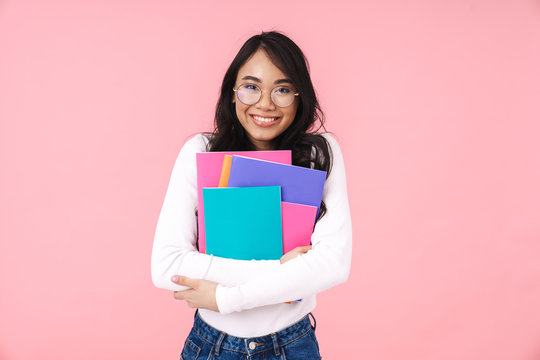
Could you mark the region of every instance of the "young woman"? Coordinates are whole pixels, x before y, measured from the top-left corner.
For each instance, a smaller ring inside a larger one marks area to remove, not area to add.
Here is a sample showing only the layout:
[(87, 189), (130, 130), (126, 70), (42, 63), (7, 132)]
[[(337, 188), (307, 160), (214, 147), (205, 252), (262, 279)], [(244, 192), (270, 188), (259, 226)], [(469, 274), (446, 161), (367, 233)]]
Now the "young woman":
[[(247, 40), (231, 63), (224, 77), (215, 115), (215, 131), (210, 134), (198, 134), (184, 144), (175, 163), (155, 234), (151, 263), (152, 279), (157, 287), (174, 291), (174, 297), (195, 308), (194, 323), (182, 350), (181, 359), (320, 359), (318, 343), (315, 334), (315, 319), (311, 312), (316, 306), (316, 294), (347, 280), (351, 263), (352, 234), (343, 158), (339, 145), (328, 133), (316, 133), (323, 125), (324, 118), (319, 106), (303, 53), (291, 39), (278, 32), (264, 32)], [(294, 165), (324, 170), (328, 172), (319, 215), (311, 239), (312, 245), (293, 249), (278, 260), (235, 260), (199, 253), (197, 245), (197, 198), (195, 153), (207, 151), (257, 150), (274, 150), (290, 148)], [(299, 302), (285, 303), (296, 299), (303, 299)], [(308, 316), (313, 317), (313, 326)]]

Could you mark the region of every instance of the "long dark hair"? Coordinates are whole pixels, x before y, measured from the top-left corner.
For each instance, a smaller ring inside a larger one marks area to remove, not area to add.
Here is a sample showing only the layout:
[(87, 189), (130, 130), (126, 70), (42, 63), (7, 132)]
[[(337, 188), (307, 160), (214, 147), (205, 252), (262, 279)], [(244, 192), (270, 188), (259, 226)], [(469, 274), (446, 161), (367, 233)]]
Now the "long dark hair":
[[(259, 49), (263, 49), (273, 64), (277, 67), (289, 78), (299, 94), (299, 102), (295, 117), (291, 125), (273, 141), (273, 149), (278, 150), (288, 149), (292, 150), (292, 165), (327, 171), (327, 178), (331, 169), (331, 149), (326, 139), (317, 133), (322, 127), (326, 133), (324, 125), (325, 117), (319, 105), (310, 77), (308, 62), (301, 50), (291, 39), (279, 32), (271, 31), (252, 36), (244, 43), (226, 72), (222, 83), (220, 95), (217, 103), (214, 121), (214, 131), (210, 133), (207, 151), (232, 151), (255, 150), (255, 146), (249, 139), (236, 114), (235, 105), (232, 100), (234, 95), (233, 89), (239, 70), (248, 59)], [(322, 201), (317, 222), (326, 212), (326, 206)]]

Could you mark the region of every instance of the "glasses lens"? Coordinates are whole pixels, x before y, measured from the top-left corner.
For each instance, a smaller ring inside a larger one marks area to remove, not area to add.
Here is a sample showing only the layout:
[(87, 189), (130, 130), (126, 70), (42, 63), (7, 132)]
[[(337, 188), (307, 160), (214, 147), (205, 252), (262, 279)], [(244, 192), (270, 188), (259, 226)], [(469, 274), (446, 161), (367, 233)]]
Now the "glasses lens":
[(272, 91), (271, 96), (272, 100), (276, 106), (281, 107), (287, 107), (291, 105), (294, 101), (295, 97), (294, 92), (293, 90), (287, 87), (277, 87)]
[(261, 94), (261, 90), (256, 86), (251, 84), (244, 84), (246, 85), (241, 85), (237, 90), (237, 95), (239, 100), (243, 103), (247, 105), (252, 105), (258, 102), (260, 98)]

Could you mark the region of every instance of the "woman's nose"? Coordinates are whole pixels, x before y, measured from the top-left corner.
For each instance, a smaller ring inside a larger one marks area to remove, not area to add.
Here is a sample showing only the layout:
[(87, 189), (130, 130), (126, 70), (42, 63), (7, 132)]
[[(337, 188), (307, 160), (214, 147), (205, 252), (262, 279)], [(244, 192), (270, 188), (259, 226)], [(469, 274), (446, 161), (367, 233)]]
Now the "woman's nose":
[(261, 97), (260, 100), (256, 103), (256, 107), (262, 109), (275, 109), (275, 105), (272, 100), (269, 92), (263, 92)]

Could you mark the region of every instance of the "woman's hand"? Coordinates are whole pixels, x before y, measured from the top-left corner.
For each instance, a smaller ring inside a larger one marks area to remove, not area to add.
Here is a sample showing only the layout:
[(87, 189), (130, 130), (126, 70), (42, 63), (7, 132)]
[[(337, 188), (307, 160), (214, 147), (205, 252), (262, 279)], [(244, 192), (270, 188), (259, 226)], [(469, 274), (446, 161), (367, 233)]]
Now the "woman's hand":
[(311, 250), (312, 246), (310, 244), (309, 246), (305, 246), (297, 247), (283, 255), (280, 259), (280, 263), (282, 264), (296, 257), (301, 254), (303, 254), (310, 250)]
[(202, 279), (192, 279), (184, 276), (176, 275), (171, 279), (175, 284), (191, 287), (191, 289), (180, 291), (174, 291), (174, 298), (178, 300), (185, 300), (187, 304), (190, 308), (204, 308), (218, 312), (219, 312), (216, 300), (216, 290), (218, 283)]

